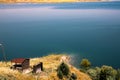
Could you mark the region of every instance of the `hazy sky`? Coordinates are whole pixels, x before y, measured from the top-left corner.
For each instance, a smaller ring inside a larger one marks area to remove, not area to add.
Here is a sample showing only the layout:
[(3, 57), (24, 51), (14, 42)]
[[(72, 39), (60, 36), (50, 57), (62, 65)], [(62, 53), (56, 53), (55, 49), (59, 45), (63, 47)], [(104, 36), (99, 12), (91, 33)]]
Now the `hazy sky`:
[(120, 1), (120, 0), (101, 0), (104, 1)]

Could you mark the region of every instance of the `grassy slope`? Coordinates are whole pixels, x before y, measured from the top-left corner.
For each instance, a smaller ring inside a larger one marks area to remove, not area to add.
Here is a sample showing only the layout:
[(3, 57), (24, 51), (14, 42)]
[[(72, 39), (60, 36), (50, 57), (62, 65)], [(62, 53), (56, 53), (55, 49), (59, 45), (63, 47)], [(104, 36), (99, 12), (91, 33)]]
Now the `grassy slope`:
[[(7, 78), (7, 80), (36, 80), (37, 77), (37, 80), (59, 80), (57, 76), (56, 68), (57, 70), (57, 68), (60, 64), (61, 63), (60, 60), (62, 56), (67, 56), (65, 55), (49, 55), (44, 57), (38, 58), (31, 58), (30, 63), (31, 67), (34, 65), (40, 63), (38, 62), (43, 62), (44, 70), (44, 72), (42, 72), (39, 74), (32, 74), (31, 72), (26, 74), (22, 72), (15, 70), (10, 69), (10, 66), (13, 65), (9, 62), (5, 63), (4, 62), (0, 62), (0, 80), (3, 78)], [(70, 71), (76, 74), (78, 78), (77, 80), (91, 80), (89, 76), (86, 74), (81, 72), (73, 66), (69, 64), (68, 64), (70, 68)], [(65, 78), (64, 80), (66, 80)]]

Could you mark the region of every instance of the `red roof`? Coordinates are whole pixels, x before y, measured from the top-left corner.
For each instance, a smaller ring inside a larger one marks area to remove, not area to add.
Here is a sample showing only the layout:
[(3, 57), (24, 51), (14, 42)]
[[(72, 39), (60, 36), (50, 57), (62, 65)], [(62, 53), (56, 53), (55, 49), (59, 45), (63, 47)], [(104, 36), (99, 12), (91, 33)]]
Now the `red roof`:
[(19, 58), (11, 60), (11, 62), (17, 63), (21, 63), (25, 62), (23, 61), (27, 59), (24, 58)]

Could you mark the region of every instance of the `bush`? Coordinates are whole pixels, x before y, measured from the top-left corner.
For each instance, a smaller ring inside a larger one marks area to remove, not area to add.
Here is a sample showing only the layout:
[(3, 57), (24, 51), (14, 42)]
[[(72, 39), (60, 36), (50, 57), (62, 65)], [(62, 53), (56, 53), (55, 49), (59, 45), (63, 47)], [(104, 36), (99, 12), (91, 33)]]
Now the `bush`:
[(68, 65), (63, 62), (62, 62), (58, 68), (57, 71), (58, 76), (60, 79), (64, 77), (62, 76), (68, 76), (70, 72)]
[(92, 69), (92, 68), (88, 70), (87, 69), (87, 74), (90, 75), (91, 79), (94, 80), (99, 80), (99, 71), (98, 73), (97, 69)]
[(60, 69), (57, 73), (57, 76), (60, 78), (58, 79), (63, 79), (63, 75)]
[(100, 78), (100, 80), (115, 80), (115, 79), (117, 72), (117, 71), (110, 66), (105, 66), (105, 65), (101, 67)]
[(80, 64), (81, 68), (85, 69), (86, 70), (91, 66), (91, 62), (87, 59), (82, 59), (81, 63)]
[(120, 69), (117, 70), (116, 80), (120, 80)]
[(70, 72), (68, 65), (63, 62), (60, 66), (60, 70), (62, 71), (63, 75), (67, 76)]

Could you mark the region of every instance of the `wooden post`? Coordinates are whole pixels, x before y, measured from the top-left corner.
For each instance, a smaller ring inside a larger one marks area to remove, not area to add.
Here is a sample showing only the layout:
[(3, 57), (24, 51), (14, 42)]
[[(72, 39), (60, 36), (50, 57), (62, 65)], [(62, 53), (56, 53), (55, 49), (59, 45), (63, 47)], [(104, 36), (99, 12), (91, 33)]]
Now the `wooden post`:
[(1, 43), (0, 46), (2, 49), (3, 57), (5, 61), (7, 61), (5, 52), (4, 47)]
[(43, 62), (40, 62), (41, 67), (41, 71), (43, 71)]

